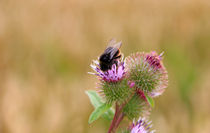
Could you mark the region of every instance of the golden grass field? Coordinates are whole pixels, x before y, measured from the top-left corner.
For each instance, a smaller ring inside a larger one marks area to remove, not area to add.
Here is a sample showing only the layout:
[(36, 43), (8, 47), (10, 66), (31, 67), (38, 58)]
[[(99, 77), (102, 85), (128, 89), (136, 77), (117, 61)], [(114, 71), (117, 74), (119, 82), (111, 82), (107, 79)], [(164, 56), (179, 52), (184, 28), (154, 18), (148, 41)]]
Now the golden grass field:
[(158, 133), (210, 133), (210, 22), (210, 0), (110, 0), (104, 1), (92, 0), (2, 0), (0, 2), (0, 133), (106, 133), (109, 126), (109, 122), (100, 119), (92, 124), (88, 125), (88, 118), (93, 109), (84, 91), (91, 89), (95, 90), (97, 78), (86, 73), (91, 70), (90, 65), (93, 59), (96, 59), (103, 51), (106, 47), (107, 43), (111, 38), (115, 38), (119, 41), (122, 40), (123, 44), (121, 51), (126, 56), (133, 52), (142, 51), (148, 52), (154, 50), (160, 53), (164, 51), (164, 62), (169, 74), (169, 85), (164, 94), (155, 100), (156, 104), (154, 109), (150, 118), (153, 122), (154, 127)]

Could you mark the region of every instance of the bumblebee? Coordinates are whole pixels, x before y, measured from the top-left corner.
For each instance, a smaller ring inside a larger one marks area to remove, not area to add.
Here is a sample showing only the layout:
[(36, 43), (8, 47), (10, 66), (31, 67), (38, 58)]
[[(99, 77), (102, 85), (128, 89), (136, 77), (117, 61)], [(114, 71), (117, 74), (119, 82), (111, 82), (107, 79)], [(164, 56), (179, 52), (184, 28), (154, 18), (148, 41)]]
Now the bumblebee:
[(120, 42), (116, 43), (116, 40), (113, 39), (109, 42), (108, 46), (103, 53), (99, 58), (100, 69), (103, 71), (106, 71), (112, 68), (112, 65), (115, 64), (117, 65), (117, 59), (118, 61), (121, 57), (120, 50), (119, 50), (122, 44), (122, 42)]

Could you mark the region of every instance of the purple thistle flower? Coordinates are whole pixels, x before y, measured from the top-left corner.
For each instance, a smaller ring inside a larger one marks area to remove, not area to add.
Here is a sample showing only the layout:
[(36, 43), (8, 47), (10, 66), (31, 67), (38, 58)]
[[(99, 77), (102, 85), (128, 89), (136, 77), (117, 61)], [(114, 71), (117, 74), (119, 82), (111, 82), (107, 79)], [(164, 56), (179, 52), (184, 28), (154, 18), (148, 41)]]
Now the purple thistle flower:
[(131, 132), (129, 133), (153, 133), (156, 131), (151, 129), (152, 125), (151, 126), (151, 121), (149, 122), (143, 118), (140, 117), (138, 121), (137, 121), (135, 125), (134, 121), (131, 127)]
[(100, 80), (102, 80), (106, 82), (110, 82), (114, 83), (120, 81), (124, 78), (126, 73), (125, 72), (125, 66), (123, 60), (122, 61), (118, 60), (117, 65), (115, 64), (113, 64), (111, 69), (106, 71), (105, 72), (100, 69), (99, 63), (96, 59), (95, 61), (94, 59), (93, 64), (91, 64), (92, 69), (96, 72), (95, 73), (89, 72), (89, 74), (93, 74), (98, 76)]
[(161, 60), (162, 60), (161, 56), (162, 58), (163, 53), (162, 53), (158, 56), (156, 52), (154, 51), (152, 51), (152, 52), (146, 55), (146, 60), (150, 65), (151, 66), (155, 68), (156, 69), (162, 69), (163, 66)]

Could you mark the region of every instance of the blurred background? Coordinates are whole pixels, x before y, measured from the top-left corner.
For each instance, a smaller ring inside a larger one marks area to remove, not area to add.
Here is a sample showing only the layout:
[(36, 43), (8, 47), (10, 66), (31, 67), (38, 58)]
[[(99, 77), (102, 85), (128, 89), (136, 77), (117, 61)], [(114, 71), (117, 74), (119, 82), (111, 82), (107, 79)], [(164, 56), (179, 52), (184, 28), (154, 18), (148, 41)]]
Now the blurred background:
[(121, 50), (127, 57), (131, 52), (143, 51), (148, 52), (154, 50), (159, 52), (165, 51), (164, 58), (164, 62), (169, 74), (169, 85), (164, 94), (156, 99), (156, 105), (153, 111), (150, 119), (152, 120), (157, 133), (210, 133), (210, 68), (210, 0), (109, 0), (103, 1), (89, 0), (2, 0), (0, 2), (0, 133), (106, 133), (109, 126), (109, 122), (100, 119), (92, 124), (88, 125), (88, 118), (93, 108), (84, 92), (86, 90), (95, 90), (97, 78), (92, 75), (88, 75), (87, 72), (91, 71), (90, 64), (92, 60), (97, 58), (103, 51), (106, 47), (107, 43), (111, 38), (115, 38), (119, 41), (122, 40), (123, 44)]

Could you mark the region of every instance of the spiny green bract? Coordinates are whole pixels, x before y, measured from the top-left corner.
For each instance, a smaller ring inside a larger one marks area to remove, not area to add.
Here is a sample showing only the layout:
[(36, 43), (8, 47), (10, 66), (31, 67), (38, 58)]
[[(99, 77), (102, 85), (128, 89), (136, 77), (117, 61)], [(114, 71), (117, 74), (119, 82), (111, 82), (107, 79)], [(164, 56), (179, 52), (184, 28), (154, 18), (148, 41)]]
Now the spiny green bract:
[(129, 89), (128, 81), (125, 79), (122, 80), (117, 82), (112, 83), (114, 82), (103, 82), (102, 85), (102, 90), (105, 96), (106, 101), (107, 103), (111, 103), (115, 101), (120, 102), (118, 103), (123, 103), (131, 94), (133, 90), (130, 87)]
[(139, 88), (145, 92), (151, 91), (158, 85), (160, 80), (159, 80), (161, 76), (161, 73), (157, 70), (153, 70), (155, 69), (151, 67), (150, 68), (149, 63), (145, 62), (142, 62), (142, 64), (138, 64), (133, 68), (130, 70), (130, 80), (135, 82), (136, 87)]
[(135, 117), (136, 119), (139, 118), (139, 116), (145, 115), (148, 111), (149, 113), (150, 108), (146, 101), (139, 96), (138, 94), (134, 94), (133, 96), (125, 106), (123, 109), (124, 114), (131, 120), (133, 120)]

